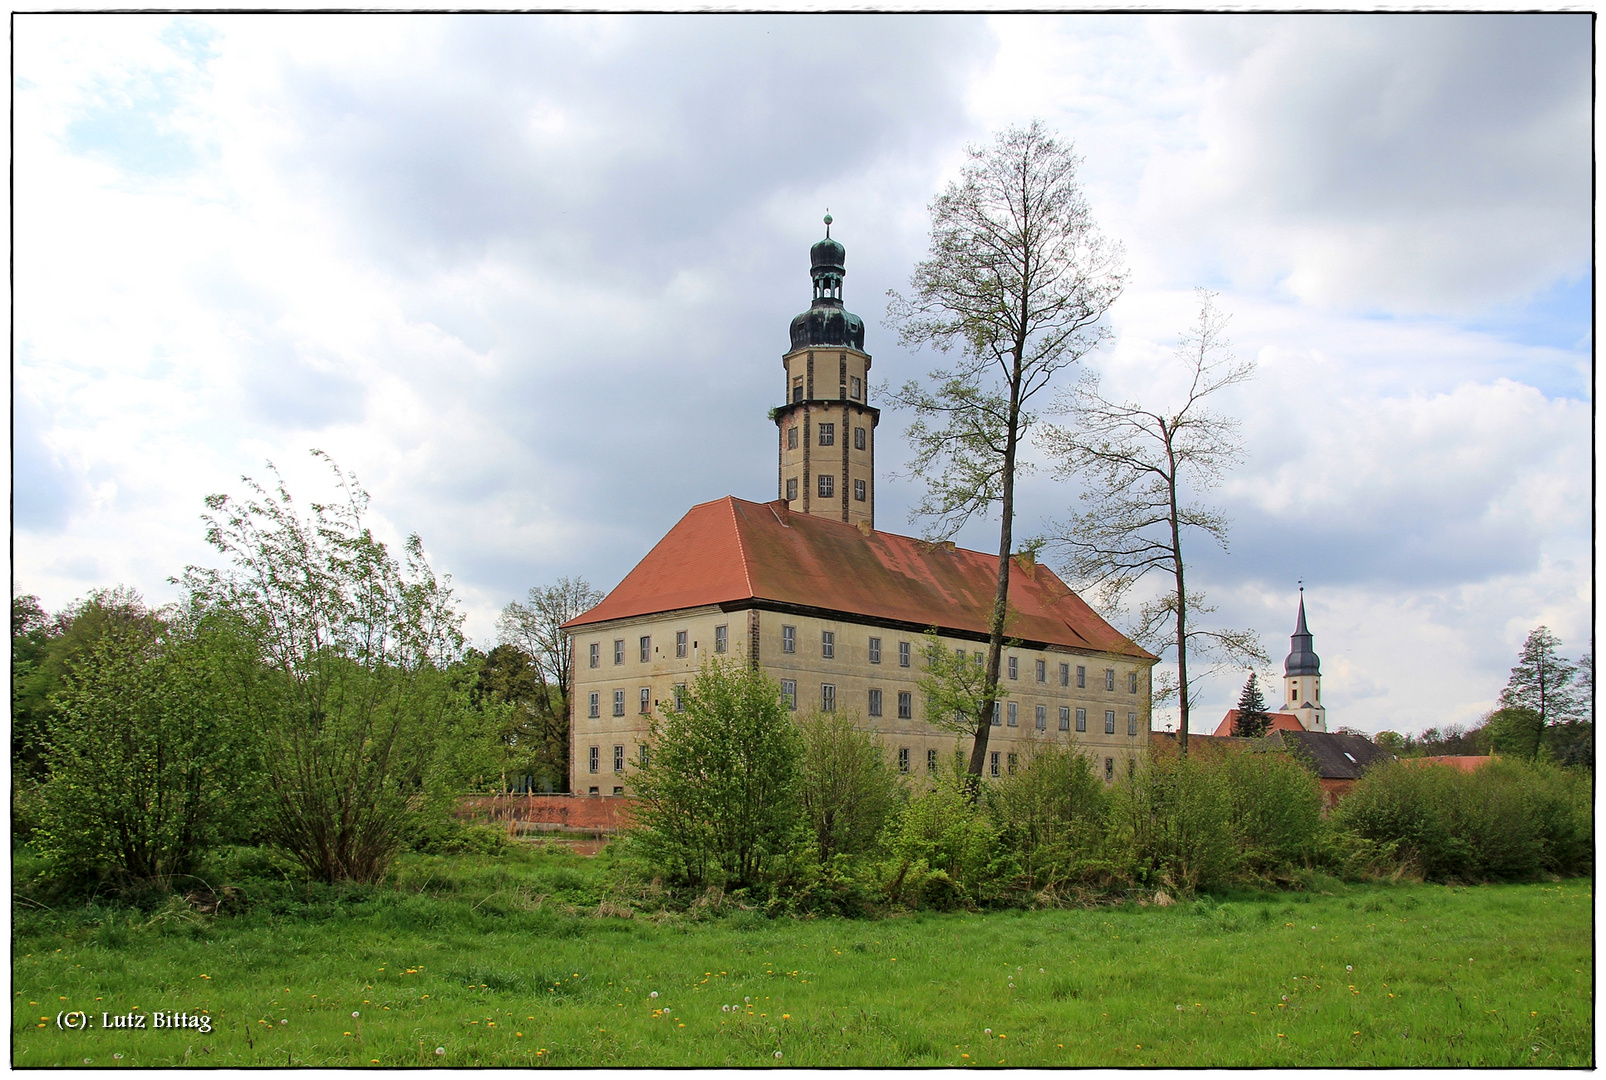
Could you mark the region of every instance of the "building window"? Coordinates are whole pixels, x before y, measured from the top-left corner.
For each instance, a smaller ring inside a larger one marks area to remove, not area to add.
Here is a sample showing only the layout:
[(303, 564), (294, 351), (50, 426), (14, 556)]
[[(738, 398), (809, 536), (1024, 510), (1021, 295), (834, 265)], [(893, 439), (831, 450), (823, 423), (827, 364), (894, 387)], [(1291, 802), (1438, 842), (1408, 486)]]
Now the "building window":
[(783, 653), (795, 653), (796, 631), (796, 627), (783, 625), (782, 630), (782, 649)]
[(1012, 655), (1007, 658), (1007, 670), (1008, 678), (1013, 680), (1018, 679), (1018, 658)]
[(1059, 714), (1059, 731), (1070, 731), (1070, 707), (1060, 707)]
[(856, 501), (867, 501), (867, 486), (866, 481), (859, 479), (853, 480), (854, 492), (854, 497)]
[(883, 691), (878, 688), (871, 688), (868, 692), (868, 715), (872, 717), (879, 717), (883, 715)]
[(818, 446), (827, 446), (834, 445), (834, 423), (825, 423), (821, 422), (818, 428)]
[(863, 396), (862, 381), (860, 377), (854, 376), (849, 379), (850, 387), (850, 397), (856, 400), (862, 400)]
[(1066, 663), (1059, 664), (1060, 678), (1060, 685), (1067, 688), (1070, 684), (1070, 665)]
[(728, 646), (728, 627), (725, 625), (715, 626), (714, 635), (714, 650), (716, 654), (722, 654), (727, 652)]
[(991, 722), (991, 726), (1002, 726), (1002, 703), (996, 700), (993, 703)]
[(855, 428), (854, 439), (854, 448), (861, 451), (867, 449), (867, 434), (865, 428)]
[(596, 796), (600, 794), (600, 790), (597, 786), (592, 786), (588, 788), (588, 794), (592, 796)]
[(613, 748), (613, 771), (616, 773), (622, 773), (624, 769), (625, 753), (625, 749), (623, 745), (615, 745)]
[(828, 631), (822, 631), (822, 644), (821, 646), (823, 658), (834, 658), (834, 632)]
[(928, 772), (935, 773), (938, 767), (938, 752), (934, 749), (928, 749), (926, 759)]
[(796, 680), (782, 679), (781, 684), (782, 700), (788, 710), (795, 711), (797, 707)]
[(613, 644), (614, 646), (614, 661), (615, 665), (622, 665), (624, 661), (624, 649), (625, 643), (623, 639), (616, 639)]
[(817, 479), (817, 488), (818, 496), (823, 499), (833, 497), (834, 491), (834, 476), (829, 474), (820, 474)]
[(898, 751), (898, 771), (901, 773), (909, 773), (910, 753), (908, 747), (900, 747)]
[(620, 786), (615, 786), (613, 789), (613, 795), (616, 796), (624, 796), (624, 787)]
[(1105, 674), (1105, 687), (1106, 691), (1115, 691), (1115, 669), (1106, 669)]
[(1319, 682), (1316, 686), (1314, 691), (1315, 703), (1319, 705), (1320, 703), (1320, 689)]
[(597, 668), (600, 664), (600, 643), (593, 642), (589, 646), (589, 668)]
[(786, 480), (786, 502), (796, 501), (798, 497), (798, 481), (796, 477), (791, 477)]
[(1105, 734), (1115, 734), (1115, 712), (1112, 710), (1107, 710), (1105, 714)]
[(685, 712), (685, 704), (686, 684), (680, 683), (674, 686), (674, 707), (677, 712)]
[(1079, 688), (1086, 688), (1086, 667), (1078, 665), (1076, 669), (1076, 686)]
[(1114, 770), (1114, 761), (1113, 757), (1105, 757), (1105, 776), (1106, 782), (1113, 782)]
[(1047, 711), (1047, 706), (1040, 704), (1035, 707), (1035, 727), (1037, 731), (1046, 731)]
[(588, 702), (588, 718), (600, 718), (600, 692), (590, 692)]
[(904, 668), (910, 667), (910, 663), (911, 647), (909, 642), (904, 641), (899, 643), (899, 666)]
[(1008, 727), (1018, 727), (1018, 706), (1016, 702), (1009, 702), (1007, 706)]
[(677, 658), (683, 658), (687, 657), (688, 651), (688, 631), (680, 631), (676, 633), (676, 641), (675, 646)]
[(999, 761), (1000, 755), (998, 751), (994, 751), (989, 754), (990, 775), (994, 777), (999, 776)]
[(1138, 693), (1138, 673), (1134, 671), (1129, 673), (1128, 679), (1129, 687), (1129, 693), (1135, 694)]
[(834, 712), (835, 708), (835, 686), (832, 684), (821, 684), (821, 712)]
[(796, 425), (788, 426), (787, 433), (787, 447), (790, 451), (799, 448), (799, 429)]
[(793, 378), (792, 391), (792, 402), (797, 403), (803, 401), (803, 394), (804, 390), (802, 377), (798, 376)]
[(1076, 711), (1076, 732), (1087, 732), (1087, 717), (1085, 708), (1078, 708)]
[(912, 692), (898, 692), (898, 712), (897, 714), (899, 719), (912, 719)]
[(650, 751), (648, 745), (644, 744), (640, 744), (638, 748), (639, 752), (639, 767), (646, 768), (650, 765)]
[(1136, 712), (1128, 712), (1127, 728), (1129, 737), (1138, 735), (1138, 720)]
[(613, 703), (613, 716), (622, 718), (625, 714), (625, 691), (621, 689), (614, 690)]
[(1016, 752), (1010, 752), (1007, 756), (1007, 767), (1009, 775), (1014, 775), (1017, 769), (1018, 759)]
[(651, 659), (651, 640), (650, 636), (642, 636), (639, 640), (639, 658), (641, 663), (649, 663)]
[(868, 658), (870, 663), (875, 664), (881, 663), (881, 639), (877, 637), (870, 637), (868, 644)]
[(1047, 661), (1039, 658), (1035, 663), (1035, 671), (1036, 683), (1045, 684), (1047, 680)]
[[(595, 774), (599, 772), (599, 746), (590, 746), (588, 754), (589, 773)], [(593, 788), (590, 790), (594, 793), (597, 789)]]
[(644, 715), (650, 713), (652, 704), (650, 687), (641, 687), (638, 694), (639, 700), (639, 713)]

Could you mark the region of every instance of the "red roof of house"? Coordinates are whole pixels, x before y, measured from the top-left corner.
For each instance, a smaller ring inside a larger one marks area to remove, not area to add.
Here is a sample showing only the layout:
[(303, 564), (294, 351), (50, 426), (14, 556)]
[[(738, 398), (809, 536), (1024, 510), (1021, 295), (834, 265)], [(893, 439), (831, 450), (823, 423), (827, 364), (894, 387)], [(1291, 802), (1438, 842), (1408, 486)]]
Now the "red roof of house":
[(1414, 764), (1435, 764), (1448, 766), (1469, 773), (1488, 764), (1493, 760), (1493, 756), (1468, 756), (1444, 755), (1401, 759)]
[[(862, 532), (857, 526), (788, 511), (785, 501), (758, 503), (727, 497), (693, 507), (600, 604), (565, 624), (570, 629), (609, 620), (710, 605), (760, 601), (955, 632), (986, 634), (996, 584), (997, 556), (880, 531)], [(1021, 640), (1154, 659), (1150, 654), (1110, 626), (1044, 565), (1029, 565), (1012, 560), (1007, 635)]]
[[(1304, 727), (1295, 715), (1290, 713), (1275, 712), (1267, 714), (1271, 717), (1271, 724), (1266, 733), (1277, 730), (1304, 731)], [(1217, 736), (1233, 736), (1233, 727), (1240, 710), (1232, 709), (1227, 712), (1223, 720), (1213, 734)]]

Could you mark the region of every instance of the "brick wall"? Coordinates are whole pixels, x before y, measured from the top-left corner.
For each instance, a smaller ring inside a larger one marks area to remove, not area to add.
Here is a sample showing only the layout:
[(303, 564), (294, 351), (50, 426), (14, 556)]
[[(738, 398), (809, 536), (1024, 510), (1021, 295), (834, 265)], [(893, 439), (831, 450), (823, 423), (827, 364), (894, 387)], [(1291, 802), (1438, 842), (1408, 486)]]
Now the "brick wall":
[(620, 831), (628, 822), (628, 813), (635, 800), (627, 797), (522, 794), (500, 794), (460, 797), (456, 813), (458, 817), (470, 820), (525, 823), (537, 831), (571, 831), (610, 834)]

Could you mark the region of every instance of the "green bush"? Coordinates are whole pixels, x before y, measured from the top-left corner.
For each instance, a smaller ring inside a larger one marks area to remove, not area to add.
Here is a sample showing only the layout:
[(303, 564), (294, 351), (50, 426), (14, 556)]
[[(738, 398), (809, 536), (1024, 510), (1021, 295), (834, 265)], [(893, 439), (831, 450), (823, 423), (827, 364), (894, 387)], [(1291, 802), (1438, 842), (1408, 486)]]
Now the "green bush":
[(986, 799), (1005, 847), (1017, 853), (1024, 886), (1036, 890), (1073, 885), (1108, 883), (1113, 868), (1106, 851), (1110, 798), (1090, 759), (1078, 749), (1055, 746), (1035, 747), (1021, 770), (988, 786)]
[(821, 861), (828, 863), (839, 854), (858, 855), (872, 852), (885, 825), (905, 795), (898, 776), (888, 765), (885, 749), (874, 734), (859, 727), (856, 715), (844, 712), (814, 713), (799, 721), (803, 747), (801, 799), (804, 813)]
[(1288, 754), (1269, 752), (1228, 753), (1218, 759), (1199, 763), (1206, 769), (1218, 769), (1226, 785), (1230, 801), (1234, 837), (1243, 868), (1256, 874), (1307, 864), (1313, 858), (1322, 825), (1322, 794), (1316, 775)]
[[(887, 890), (892, 899), (914, 906), (939, 906), (944, 908), (995, 900), (1006, 888), (1014, 872), (994, 822), (968, 791), (966, 777), (956, 770), (939, 772), (935, 787), (912, 798), (899, 816), (889, 825), (885, 843), (893, 856)], [(930, 881), (939, 874), (947, 883)]]
[(1221, 760), (1154, 754), (1112, 791), (1112, 838), (1133, 879), (1145, 885), (1158, 885), (1184, 891), (1214, 887), (1231, 881), (1238, 867), (1239, 855), (1235, 839), (1232, 795)]

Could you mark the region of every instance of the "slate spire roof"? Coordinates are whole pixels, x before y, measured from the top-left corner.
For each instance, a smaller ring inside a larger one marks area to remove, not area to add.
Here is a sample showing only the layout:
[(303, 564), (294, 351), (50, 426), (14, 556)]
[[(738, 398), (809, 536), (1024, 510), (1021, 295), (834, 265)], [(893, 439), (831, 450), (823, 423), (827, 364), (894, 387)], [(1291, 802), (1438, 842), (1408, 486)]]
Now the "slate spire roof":
[(1296, 627), (1291, 639), (1291, 650), (1285, 661), (1285, 677), (1300, 676), (1320, 676), (1320, 660), (1313, 650), (1313, 636), (1307, 628), (1305, 609), (1303, 601), (1303, 591), (1301, 587)]
[[(985, 637), (996, 583), (997, 556), (788, 511), (785, 500), (759, 504), (729, 496), (693, 507), (600, 604), (565, 624), (570, 631), (604, 621), (712, 605), (763, 608), (867, 621), (918, 633), (933, 625), (952, 636)], [(1029, 646), (1054, 645), (1150, 660), (1156, 658), (1109, 625), (1047, 568), (1018, 558), (1011, 563), (1010, 618), (1005, 633)]]

